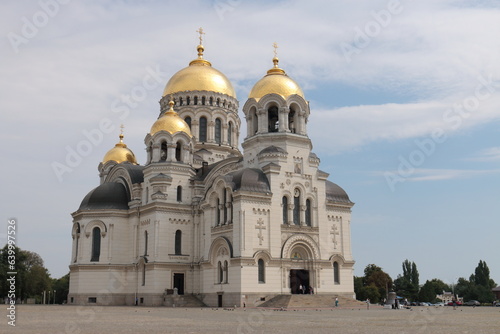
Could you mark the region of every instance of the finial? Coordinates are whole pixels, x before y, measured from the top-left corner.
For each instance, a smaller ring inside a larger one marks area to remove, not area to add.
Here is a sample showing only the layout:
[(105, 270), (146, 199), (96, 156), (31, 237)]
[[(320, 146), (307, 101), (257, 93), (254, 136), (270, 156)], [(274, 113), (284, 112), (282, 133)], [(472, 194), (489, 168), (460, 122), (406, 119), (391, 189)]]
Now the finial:
[(203, 36), (205, 33), (202, 27), (201, 27), (195, 32), (198, 32), (200, 34), (199, 39), (200, 42), (197, 48), (198, 54), (198, 59), (203, 59), (203, 54), (204, 48), (202, 44), (203, 40)]
[(120, 126), (120, 133), (119, 137), (120, 139), (120, 143), (123, 143), (124, 134), (123, 136), (124, 125), (122, 123)]
[(274, 51), (274, 56), (273, 61), (275, 69), (276, 68), (278, 68), (279, 58), (277, 57), (277, 53), (278, 45), (275, 41), (275, 43), (273, 43)]
[(205, 34), (205, 32), (204, 32), (202, 27), (201, 27), (195, 32), (197, 32), (201, 35), (199, 37), (200, 43), (198, 44), (202, 45), (202, 42), (203, 36), (201, 36)]

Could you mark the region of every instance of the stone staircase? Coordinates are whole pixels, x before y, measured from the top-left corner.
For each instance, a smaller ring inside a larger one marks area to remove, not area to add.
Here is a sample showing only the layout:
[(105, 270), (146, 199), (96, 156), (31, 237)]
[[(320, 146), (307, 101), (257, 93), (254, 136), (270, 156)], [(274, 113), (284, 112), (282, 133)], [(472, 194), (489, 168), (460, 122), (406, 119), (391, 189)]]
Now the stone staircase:
[(259, 305), (258, 307), (273, 308), (277, 308), (286, 307), (289, 303), (292, 296), (293, 295), (278, 295)]
[(357, 308), (366, 307), (366, 303), (348, 297), (333, 295), (307, 295), (295, 294), (293, 295), (279, 295), (260, 305), (258, 307), (275, 308), (330, 308), (335, 307), (335, 298), (337, 297), (339, 301), (339, 308)]
[(184, 308), (193, 307), (206, 307), (206, 305), (201, 301), (193, 295), (166, 295), (163, 304), (163, 306), (172, 307), (186, 307)]

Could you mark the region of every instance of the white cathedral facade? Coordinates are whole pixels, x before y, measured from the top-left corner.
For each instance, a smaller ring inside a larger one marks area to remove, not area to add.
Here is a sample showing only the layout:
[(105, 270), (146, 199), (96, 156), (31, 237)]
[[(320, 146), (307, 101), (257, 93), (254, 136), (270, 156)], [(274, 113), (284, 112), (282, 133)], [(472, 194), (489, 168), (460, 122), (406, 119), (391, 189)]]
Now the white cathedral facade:
[(144, 138), (148, 161), (143, 165), (138, 164), (132, 151), (124, 144), (122, 134), (118, 144), (107, 153), (99, 165), (100, 185), (88, 193), (73, 216), (72, 243), (68, 304), (129, 305), (164, 305), (168, 294), (191, 295), (209, 306), (255, 306), (275, 296), (299, 293), (329, 294), (354, 298), (350, 226), (352, 203), (344, 190), (328, 180), (329, 174), (319, 169), (320, 160), (312, 151), (312, 144), (307, 132), (307, 124), (310, 113), (309, 105), (300, 86), (278, 67), (278, 58), (273, 58), (274, 66), (253, 87), (243, 107), (247, 132), (240, 149), (239, 137), (241, 123), (238, 113), (239, 104), (231, 81), (203, 58), (204, 46), (198, 45), (198, 58), (172, 76), (166, 85), (160, 104), (160, 115)]

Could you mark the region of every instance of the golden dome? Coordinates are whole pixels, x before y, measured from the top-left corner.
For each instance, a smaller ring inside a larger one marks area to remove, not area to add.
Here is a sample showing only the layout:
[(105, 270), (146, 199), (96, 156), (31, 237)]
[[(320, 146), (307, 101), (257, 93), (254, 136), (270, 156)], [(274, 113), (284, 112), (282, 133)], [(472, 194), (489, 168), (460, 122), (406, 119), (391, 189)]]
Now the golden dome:
[(115, 146), (106, 153), (103, 159), (102, 163), (104, 164), (109, 161), (114, 161), (118, 163), (125, 162), (129, 162), (133, 164), (137, 164), (136, 158), (134, 154), (127, 146), (123, 141), (123, 134), (119, 134), (120, 141)]
[(151, 136), (160, 131), (166, 131), (172, 134), (179, 132), (185, 132), (191, 137), (191, 133), (189, 125), (173, 110), (174, 101), (169, 101), (170, 109), (166, 112), (159, 118), (156, 121), (151, 128), (150, 132)]
[(163, 96), (170, 95), (174, 93), (186, 91), (208, 91), (222, 93), (230, 96), (236, 99), (236, 95), (233, 87), (231, 83), (225, 75), (216, 69), (212, 67), (211, 63), (203, 58), (203, 53), (204, 49), (202, 45), (198, 45), (198, 58), (190, 62), (188, 67), (182, 69), (172, 76), (164, 89)]
[(265, 76), (255, 84), (250, 93), (248, 98), (255, 98), (257, 101), (264, 96), (272, 93), (277, 94), (286, 99), (288, 97), (294, 94), (298, 95), (305, 99), (303, 91), (297, 83), (286, 74), (284, 70), (278, 67), (279, 58), (275, 57), (273, 59), (274, 67), (267, 71), (267, 75)]

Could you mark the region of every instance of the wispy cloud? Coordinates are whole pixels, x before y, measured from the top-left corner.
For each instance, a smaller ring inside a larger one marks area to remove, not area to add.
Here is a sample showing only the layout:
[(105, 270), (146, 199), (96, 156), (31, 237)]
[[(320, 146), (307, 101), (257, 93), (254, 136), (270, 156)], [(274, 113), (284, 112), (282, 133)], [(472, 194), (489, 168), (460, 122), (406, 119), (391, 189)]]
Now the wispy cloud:
[[(448, 180), (465, 179), (477, 177), (494, 174), (500, 174), (500, 169), (480, 170), (452, 169), (422, 169), (416, 168), (411, 175), (405, 178), (406, 181), (418, 182), (425, 181), (441, 181)], [(386, 172), (377, 172), (372, 173), (375, 175), (380, 176), (384, 176)], [(398, 171), (395, 170), (391, 172), (397, 175)]]
[(468, 160), (475, 161), (496, 161), (500, 160), (500, 147), (491, 147), (479, 151), (474, 157), (468, 159)]

